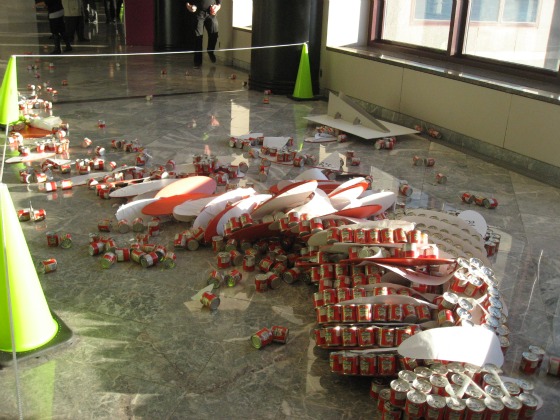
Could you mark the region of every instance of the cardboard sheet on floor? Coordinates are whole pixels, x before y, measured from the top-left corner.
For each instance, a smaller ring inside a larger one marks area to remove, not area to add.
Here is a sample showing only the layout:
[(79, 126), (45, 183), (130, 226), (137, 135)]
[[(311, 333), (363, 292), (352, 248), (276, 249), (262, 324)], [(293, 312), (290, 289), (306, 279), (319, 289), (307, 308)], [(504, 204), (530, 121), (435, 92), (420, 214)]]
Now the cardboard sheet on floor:
[(304, 139), (305, 142), (312, 143), (320, 143), (335, 142), (338, 140), (337, 137), (328, 134), (322, 133), (317, 133), (312, 137), (308, 137)]
[(43, 138), (52, 135), (52, 130), (47, 130), (31, 126), (26, 125), (26, 126), (23, 130), (19, 131), (18, 132), (22, 135), (24, 139), (37, 138)]
[(352, 134), (365, 139), (373, 139), (417, 133), (418, 131), (399, 125), (376, 119), (355, 102), (341, 93), (338, 96), (331, 92), (329, 96), (328, 110), (326, 115), (319, 115), (304, 117), (308, 120), (319, 124), (338, 129), (346, 133)]
[(499, 366), (503, 365), (504, 359), (499, 340), (496, 334), (480, 326), (467, 327), (455, 326), (456, 327), (435, 328), (418, 333), (406, 339), (398, 348), (398, 353), (405, 357), (420, 359), (430, 359), (452, 361), (469, 363), (479, 366), (489, 363)]
[(264, 137), (263, 144), (264, 147), (281, 149), (281, 148), (285, 147), (290, 139), (290, 137)]

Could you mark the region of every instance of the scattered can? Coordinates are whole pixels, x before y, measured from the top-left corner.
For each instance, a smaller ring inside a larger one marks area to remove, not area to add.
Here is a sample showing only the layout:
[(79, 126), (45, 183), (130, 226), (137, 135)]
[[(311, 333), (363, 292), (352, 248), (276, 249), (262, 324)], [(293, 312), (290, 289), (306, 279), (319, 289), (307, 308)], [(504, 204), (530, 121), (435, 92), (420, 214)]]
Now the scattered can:
[(108, 269), (112, 267), (116, 262), (117, 261), (117, 257), (115, 253), (111, 252), (106, 252), (103, 256), (100, 263), (102, 268), (104, 269)]
[(204, 292), (201, 297), (200, 301), (204, 306), (209, 308), (210, 310), (215, 311), (219, 307), (220, 301), (219, 297), (216, 295), (210, 292)]
[(413, 191), (413, 188), (408, 184), (404, 183), (402, 184), (401, 184), (399, 188), (399, 192), (403, 195), (407, 197), (409, 197), (412, 195)]
[(288, 337), (289, 329), (286, 327), (280, 326), (276, 326), (276, 325), (271, 327), (272, 337), (272, 341), (277, 343), (286, 344)]
[(252, 345), (257, 349), (260, 349), (265, 346), (270, 344), (273, 340), (273, 336), (271, 331), (266, 327), (261, 329), (251, 336), (250, 340)]
[(44, 274), (48, 273), (53, 272), (57, 269), (57, 263), (56, 259), (52, 258), (50, 259), (44, 260), (40, 262), (37, 266), (37, 271)]

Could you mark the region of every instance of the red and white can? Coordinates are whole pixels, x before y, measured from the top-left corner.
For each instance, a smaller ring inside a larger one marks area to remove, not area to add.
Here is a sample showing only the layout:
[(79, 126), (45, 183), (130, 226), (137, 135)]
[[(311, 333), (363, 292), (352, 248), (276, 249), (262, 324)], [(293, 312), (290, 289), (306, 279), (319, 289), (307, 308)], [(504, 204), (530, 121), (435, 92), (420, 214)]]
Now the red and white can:
[(272, 337), (272, 341), (278, 343), (282, 344), (286, 344), (288, 337), (289, 329), (286, 327), (275, 325), (271, 327)]
[(535, 373), (539, 366), (539, 356), (534, 353), (528, 351), (522, 353), (520, 365), (519, 367), (522, 372), (529, 374)]
[(270, 344), (273, 340), (273, 336), (271, 331), (265, 327), (253, 334), (250, 339), (252, 344), (256, 349), (260, 349), (265, 346)]
[(220, 298), (216, 295), (210, 292), (204, 292), (201, 297), (200, 302), (206, 307), (207, 307), (213, 311), (218, 309), (220, 302)]
[(114, 252), (117, 258), (117, 262), (125, 262), (130, 261), (131, 257), (131, 252), (130, 248), (116, 248)]
[(57, 263), (56, 259), (52, 258), (50, 259), (44, 260), (40, 262), (37, 266), (37, 271), (44, 274), (48, 273), (53, 272), (57, 269)]
[(377, 329), (377, 343), (379, 347), (394, 347), (395, 329), (390, 327), (382, 326)]
[(227, 268), (231, 266), (231, 257), (229, 252), (219, 252), (217, 256), (217, 264), (219, 268)]
[(48, 232), (46, 233), (47, 245), (49, 247), (58, 247), (59, 245), (59, 237), (58, 233), (54, 232)]
[(254, 281), (255, 283), (255, 287), (256, 291), (260, 293), (265, 292), (268, 290), (268, 276), (265, 274), (257, 274)]
[(102, 268), (104, 269), (108, 269), (112, 267), (117, 261), (117, 256), (112, 252), (106, 252), (103, 256), (100, 263)]
[(397, 358), (395, 354), (386, 353), (382, 354), (378, 354), (378, 374), (381, 376), (392, 376), (397, 374)]

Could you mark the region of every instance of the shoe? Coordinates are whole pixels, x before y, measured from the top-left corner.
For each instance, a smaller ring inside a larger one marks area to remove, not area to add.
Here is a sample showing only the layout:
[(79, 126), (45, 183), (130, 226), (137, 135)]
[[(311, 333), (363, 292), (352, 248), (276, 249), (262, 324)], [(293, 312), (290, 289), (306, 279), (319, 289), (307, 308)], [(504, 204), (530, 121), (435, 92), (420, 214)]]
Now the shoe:
[(67, 46), (64, 48), (64, 52), (70, 52), (74, 49), (70, 46)]
[(212, 63), (216, 63), (216, 57), (214, 53), (212, 52), (208, 52), (209, 57)]
[(60, 49), (56, 49), (52, 51), (51, 50), (50, 54), (53, 55), (61, 54), (62, 51)]

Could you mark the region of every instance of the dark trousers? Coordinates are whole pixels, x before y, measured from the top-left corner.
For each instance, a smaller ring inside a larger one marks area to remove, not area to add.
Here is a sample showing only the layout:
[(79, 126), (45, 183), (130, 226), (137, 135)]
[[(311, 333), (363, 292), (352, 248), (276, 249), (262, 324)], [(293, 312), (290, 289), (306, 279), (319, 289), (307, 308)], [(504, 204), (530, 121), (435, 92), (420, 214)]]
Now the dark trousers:
[(104, 0), (104, 7), (105, 9), (106, 19), (108, 22), (112, 22), (116, 20), (116, 1), (114, 0)]
[(207, 49), (209, 52), (215, 50), (217, 44), (219, 27), (217, 17), (204, 11), (199, 11), (195, 14), (194, 31), (194, 37), (195, 41), (194, 50), (196, 51), (194, 55), (194, 65), (202, 65), (203, 35), (204, 30), (205, 28), (208, 35), (208, 40)]
[(84, 16), (65, 16), (66, 35), (70, 41), (74, 41), (75, 35), (77, 35), (79, 41), (83, 41), (85, 38), (84, 30), (85, 30), (84, 20)]
[(64, 21), (64, 17), (58, 17), (60, 18), (49, 19), (50, 30), (53, 35), (55, 50), (60, 50), (61, 44), (61, 40), (64, 40), (66, 46), (70, 48), (70, 40), (67, 35)]

